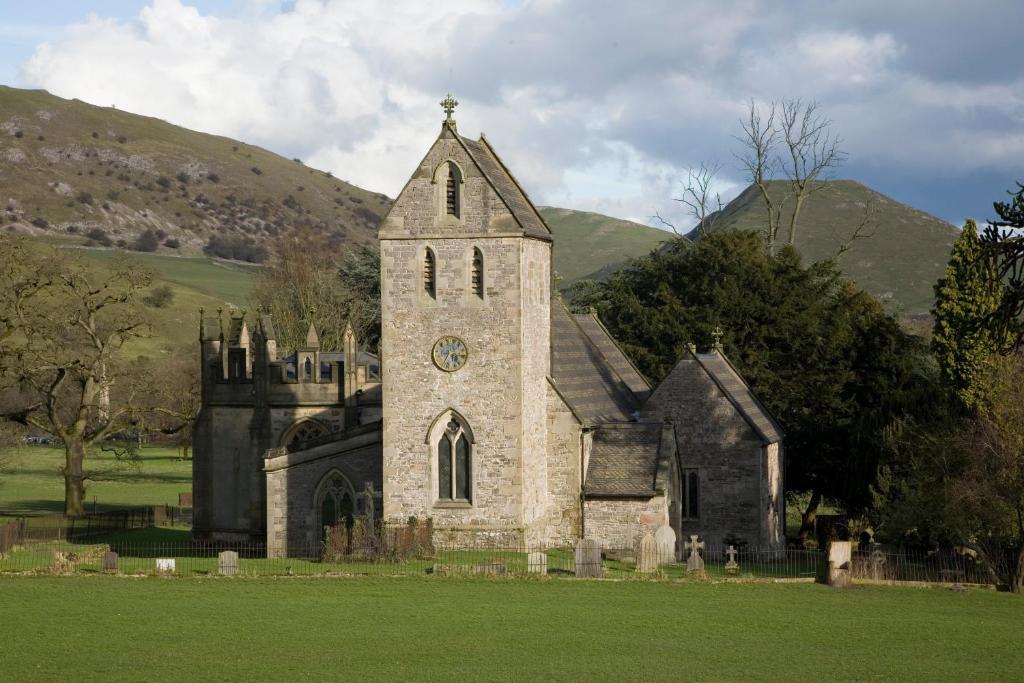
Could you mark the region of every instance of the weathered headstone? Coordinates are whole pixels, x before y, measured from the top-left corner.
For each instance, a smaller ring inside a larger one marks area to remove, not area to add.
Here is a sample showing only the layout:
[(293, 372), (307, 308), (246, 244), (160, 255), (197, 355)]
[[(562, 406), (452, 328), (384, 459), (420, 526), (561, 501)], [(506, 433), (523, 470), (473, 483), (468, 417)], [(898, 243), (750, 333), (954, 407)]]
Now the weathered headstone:
[(578, 577), (600, 577), (602, 573), (600, 546), (595, 539), (585, 538), (578, 541), (575, 551), (575, 575)]
[(648, 531), (642, 538), (639, 545), (638, 556), (636, 567), (636, 571), (640, 573), (648, 573), (656, 571), (659, 565), (659, 560), (658, 545), (653, 535)]
[(156, 558), (156, 568), (159, 573), (175, 573), (176, 561), (174, 558)]
[(658, 561), (659, 565), (667, 564), (675, 562), (676, 534), (672, 527), (667, 525), (659, 526), (654, 535), (654, 539), (657, 545)]
[(727, 549), (726, 554), (728, 558), (724, 568), (726, 573), (733, 574), (739, 573), (740, 566), (736, 561), (737, 549), (731, 544)]
[(704, 571), (704, 562), (699, 551), (705, 547), (704, 541), (700, 541), (698, 535), (691, 535), (690, 540), (685, 543), (685, 547), (690, 553), (687, 559), (687, 571), (691, 572)]
[(850, 585), (851, 579), (852, 542), (833, 540), (828, 547), (824, 579), (827, 584), (834, 587), (845, 587)]
[(547, 554), (543, 552), (531, 552), (528, 556), (528, 572), (545, 575), (547, 574)]
[(500, 562), (489, 562), (475, 565), (473, 569), (474, 573), (478, 574), (499, 575), (503, 575), (507, 574), (507, 568), (505, 564)]
[(239, 561), (238, 552), (226, 550), (219, 553), (218, 560), (218, 573), (223, 576), (234, 576), (238, 574), (239, 568)]
[(103, 553), (102, 562), (103, 572), (116, 573), (118, 570), (118, 556), (117, 552), (107, 551)]

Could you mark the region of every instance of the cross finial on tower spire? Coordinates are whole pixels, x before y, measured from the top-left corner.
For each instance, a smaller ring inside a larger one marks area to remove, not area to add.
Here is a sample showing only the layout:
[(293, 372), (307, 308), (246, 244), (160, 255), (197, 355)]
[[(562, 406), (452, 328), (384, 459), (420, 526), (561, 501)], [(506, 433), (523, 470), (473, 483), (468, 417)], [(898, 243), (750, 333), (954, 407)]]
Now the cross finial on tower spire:
[(445, 99), (439, 102), (446, 114), (446, 123), (453, 123), (452, 114), (455, 108), (458, 104), (458, 101), (454, 99), (450, 93), (448, 93)]
[(721, 341), (724, 333), (720, 326), (716, 326), (716, 327), (711, 334), (713, 338), (714, 342), (713, 348), (718, 351), (722, 351), (722, 345)]

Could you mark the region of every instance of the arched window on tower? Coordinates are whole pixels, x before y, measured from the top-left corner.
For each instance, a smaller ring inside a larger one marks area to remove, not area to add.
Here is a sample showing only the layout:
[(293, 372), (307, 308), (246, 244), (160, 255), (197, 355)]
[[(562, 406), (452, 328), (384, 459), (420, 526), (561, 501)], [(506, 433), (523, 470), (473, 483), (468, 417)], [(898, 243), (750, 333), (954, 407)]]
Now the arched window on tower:
[(432, 298), (436, 297), (436, 269), (435, 256), (431, 248), (425, 250), (423, 265), (423, 282), (424, 292)]
[(438, 501), (450, 501), (471, 502), (471, 445), (465, 429), (461, 423), (453, 417), (447, 424), (444, 432), (439, 439), (436, 447), (438, 482)]
[(313, 378), (313, 364), (311, 359), (307, 357), (304, 362), (303, 367), (303, 376), (307, 381), (311, 381)]
[(478, 248), (474, 248), (473, 252), (471, 272), (471, 287), (474, 295), (482, 299), (484, 296), (484, 261), (482, 251)]
[(459, 172), (454, 163), (448, 163), (448, 169), (445, 188), (446, 214), (458, 218), (460, 217), (460, 190), (461, 180)]

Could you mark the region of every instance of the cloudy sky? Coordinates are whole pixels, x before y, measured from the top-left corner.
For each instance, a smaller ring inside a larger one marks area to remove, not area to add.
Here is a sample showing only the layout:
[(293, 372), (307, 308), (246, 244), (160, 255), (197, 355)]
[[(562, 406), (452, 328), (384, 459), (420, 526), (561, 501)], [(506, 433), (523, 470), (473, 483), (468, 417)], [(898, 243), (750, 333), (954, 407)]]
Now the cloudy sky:
[(443, 115), (437, 103), (449, 90), (461, 101), (455, 116), (463, 136), (485, 132), (537, 203), (585, 209), (646, 222), (657, 211), (686, 222), (671, 201), (688, 169), (702, 162), (722, 164), (718, 188), (729, 198), (746, 184), (735, 160), (739, 121), (748, 102), (798, 97), (816, 100), (842, 139), (848, 159), (838, 173), (952, 222), (991, 216), (991, 202), (1024, 176), (1024, 3), (1019, 0), (785, 0), (532, 0), (467, 0), (456, 2), (350, 0), (50, 0), (0, 3), (0, 84), (47, 89), (57, 95), (162, 118), (191, 128), (238, 138), (324, 169), (363, 187), (395, 196), (435, 135)]

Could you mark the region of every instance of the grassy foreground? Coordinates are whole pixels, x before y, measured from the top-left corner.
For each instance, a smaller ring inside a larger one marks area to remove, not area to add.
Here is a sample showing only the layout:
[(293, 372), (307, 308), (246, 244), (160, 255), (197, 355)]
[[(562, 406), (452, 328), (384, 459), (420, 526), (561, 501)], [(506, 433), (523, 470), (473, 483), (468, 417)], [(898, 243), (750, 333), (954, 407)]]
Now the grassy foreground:
[[(140, 462), (133, 463), (117, 460), (111, 453), (97, 452), (86, 457), (86, 468), (92, 477), (86, 484), (87, 509), (99, 511), (150, 505), (177, 504), (178, 492), (191, 492), (191, 461), (179, 459), (177, 450), (172, 447), (153, 447), (140, 450)], [(60, 469), (63, 464), (64, 449), (44, 446), (23, 446), (0, 449), (0, 518), (60, 513), (63, 509), (63, 479)]]
[(815, 585), (717, 584), (441, 579), (262, 580), (240, 579), (181, 580), (79, 577), (0, 579), (0, 640), (4, 645), (4, 674), (12, 680), (74, 679), (167, 680), (220, 678), (234, 680), (331, 679), (396, 680), (401, 679), (472, 680), (865, 679), (1018, 679), (1024, 658), (1019, 647), (1024, 601), (1015, 596), (985, 592), (957, 593), (932, 589), (862, 588), (838, 591)]

